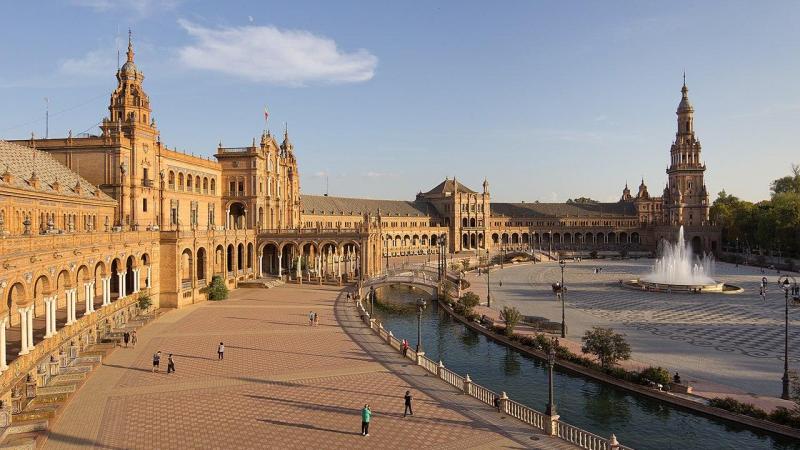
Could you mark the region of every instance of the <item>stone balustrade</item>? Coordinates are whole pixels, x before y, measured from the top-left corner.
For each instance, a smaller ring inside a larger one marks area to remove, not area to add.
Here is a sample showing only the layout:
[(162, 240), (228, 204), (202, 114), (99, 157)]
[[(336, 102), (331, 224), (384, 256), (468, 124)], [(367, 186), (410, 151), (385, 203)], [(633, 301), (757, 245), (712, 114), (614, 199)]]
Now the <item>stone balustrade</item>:
[(80, 232), (57, 234), (37, 235), (18, 235), (10, 236), (0, 239), (0, 254), (7, 255), (16, 255), (28, 253), (41, 254), (91, 247), (103, 248), (112, 245), (137, 245), (144, 242), (158, 241), (158, 232), (148, 231), (128, 231), (126, 232)]
[[(549, 416), (508, 398), (505, 392), (498, 394), (472, 381), (468, 374), (463, 377), (455, 372), (447, 369), (441, 361), (436, 362), (425, 356), (423, 352), (417, 354), (410, 349), (406, 353), (407, 358), (415, 360), (420, 367), (452, 386), (460, 390), (465, 394), (493, 407), (498, 406), (501, 412), (546, 433), (559, 438), (586, 450), (633, 450), (620, 444), (613, 433), (610, 438), (604, 438), (560, 420), (559, 416)], [(402, 351), (402, 344), (393, 334), (371, 318), (368, 312), (360, 302), (356, 302), (356, 307), (361, 318), (379, 337), (396, 350)]]

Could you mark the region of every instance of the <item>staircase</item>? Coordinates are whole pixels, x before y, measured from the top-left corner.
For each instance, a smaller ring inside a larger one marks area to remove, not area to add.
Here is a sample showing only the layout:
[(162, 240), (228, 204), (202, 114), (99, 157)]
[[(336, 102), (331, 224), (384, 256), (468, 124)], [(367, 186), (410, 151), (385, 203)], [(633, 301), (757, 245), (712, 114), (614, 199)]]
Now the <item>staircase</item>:
[(239, 288), (261, 288), (268, 289), (280, 286), (284, 284), (284, 281), (278, 278), (257, 278), (259, 279), (241, 281), (237, 284)]

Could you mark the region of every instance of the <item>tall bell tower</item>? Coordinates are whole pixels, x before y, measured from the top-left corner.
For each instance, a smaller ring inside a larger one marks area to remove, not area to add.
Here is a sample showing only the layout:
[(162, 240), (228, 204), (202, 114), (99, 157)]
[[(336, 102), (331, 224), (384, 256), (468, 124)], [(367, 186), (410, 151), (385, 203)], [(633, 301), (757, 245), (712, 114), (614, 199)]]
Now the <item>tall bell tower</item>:
[(708, 195), (704, 181), (704, 174), (706, 167), (701, 158), (701, 145), (694, 132), (694, 109), (688, 97), (688, 89), (686, 85), (684, 76), (684, 81), (681, 91), (683, 95), (676, 111), (678, 127), (675, 140), (672, 144), (670, 152), (670, 165), (666, 171), (668, 175), (668, 184), (665, 188), (663, 197), (664, 205), (664, 222), (671, 225), (708, 225), (710, 208)]

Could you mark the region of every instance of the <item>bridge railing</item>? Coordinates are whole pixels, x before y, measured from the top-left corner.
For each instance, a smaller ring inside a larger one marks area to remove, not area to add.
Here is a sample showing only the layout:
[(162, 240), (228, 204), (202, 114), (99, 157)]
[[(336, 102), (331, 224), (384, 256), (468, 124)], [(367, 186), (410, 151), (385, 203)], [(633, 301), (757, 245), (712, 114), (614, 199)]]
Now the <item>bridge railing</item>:
[[(473, 382), (468, 375), (463, 376), (445, 367), (442, 361), (437, 362), (429, 358), (422, 352), (418, 354), (409, 348), (406, 353), (405, 357), (414, 361), (427, 372), (436, 376), (443, 381), (485, 404), (495, 407), (500, 411), (551, 436), (557, 437), (578, 447), (587, 450), (634, 450), (629, 447), (620, 445), (613, 433), (609, 439), (602, 437), (564, 422), (557, 416), (550, 416), (511, 399), (503, 392), (499, 395), (493, 391)], [(360, 302), (355, 302), (357, 312), (366, 325), (377, 335), (393, 348), (402, 352), (402, 342), (397, 338), (379, 322), (371, 318), (368, 312)]]

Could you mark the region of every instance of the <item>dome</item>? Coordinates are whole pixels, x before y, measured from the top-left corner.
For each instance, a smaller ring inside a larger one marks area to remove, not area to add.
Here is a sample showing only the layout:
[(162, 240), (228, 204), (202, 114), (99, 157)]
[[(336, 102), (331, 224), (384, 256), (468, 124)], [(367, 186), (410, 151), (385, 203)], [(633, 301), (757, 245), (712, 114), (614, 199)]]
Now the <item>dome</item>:
[(137, 67), (133, 61), (128, 61), (122, 66), (121, 70), (120, 68), (121, 73), (133, 75), (137, 73), (138, 71)]
[(693, 108), (688, 98), (688, 89), (684, 83), (684, 85), (681, 90), (682, 94), (682, 98), (679, 104), (678, 108), (678, 112), (689, 111), (693, 111)]

